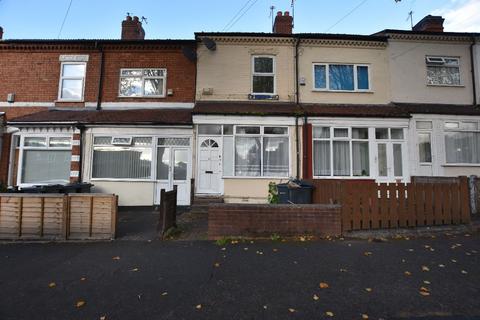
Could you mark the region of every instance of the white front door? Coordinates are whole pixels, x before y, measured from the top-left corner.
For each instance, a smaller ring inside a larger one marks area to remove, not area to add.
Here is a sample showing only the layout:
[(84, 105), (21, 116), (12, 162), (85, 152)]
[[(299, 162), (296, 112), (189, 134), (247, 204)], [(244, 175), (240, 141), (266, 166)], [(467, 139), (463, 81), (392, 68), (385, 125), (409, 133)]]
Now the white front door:
[(157, 168), (156, 172), (157, 176), (156, 199), (156, 204), (160, 204), (160, 193), (162, 188), (168, 191), (172, 190), (175, 184), (177, 187), (177, 205), (190, 205), (190, 194), (191, 190), (190, 177), (190, 149), (186, 148), (161, 146), (157, 148)]
[(197, 193), (202, 194), (220, 194), (221, 192), (222, 165), (221, 138), (220, 137), (199, 137), (198, 158), (198, 182)]

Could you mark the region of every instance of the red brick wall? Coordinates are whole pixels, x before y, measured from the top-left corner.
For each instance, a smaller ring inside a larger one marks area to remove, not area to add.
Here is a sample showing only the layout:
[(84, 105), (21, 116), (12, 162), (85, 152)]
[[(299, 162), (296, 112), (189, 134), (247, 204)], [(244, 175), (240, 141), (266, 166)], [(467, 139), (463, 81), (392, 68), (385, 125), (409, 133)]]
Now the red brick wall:
[(340, 206), (334, 205), (264, 205), (230, 204), (214, 204), (209, 207), (208, 226), (208, 238), (213, 240), (225, 237), (256, 236), (269, 236), (276, 234), (283, 236), (308, 235), (323, 236), (335, 236), (341, 234), (341, 217)]

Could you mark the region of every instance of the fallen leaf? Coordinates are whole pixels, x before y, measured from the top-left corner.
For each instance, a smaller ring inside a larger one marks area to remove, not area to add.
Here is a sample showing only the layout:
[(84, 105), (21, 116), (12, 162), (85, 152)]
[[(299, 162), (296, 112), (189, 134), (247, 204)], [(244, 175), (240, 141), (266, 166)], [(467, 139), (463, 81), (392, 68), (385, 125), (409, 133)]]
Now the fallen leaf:
[(369, 256), (373, 254), (372, 252), (368, 251), (364, 252), (365, 257), (366, 256)]
[(248, 251), (248, 247), (245, 247), (244, 250), (247, 251)]
[(322, 289), (330, 288), (329, 287), (328, 283), (322, 282), (319, 284), (319, 287)]
[(468, 272), (464, 270), (462, 270), (461, 273), (464, 274), (468, 274)]
[(218, 267), (216, 268), (220, 267), (220, 262), (219, 264), (218, 262), (214, 264), (214, 267)]
[(318, 301), (319, 300), (319, 296), (315, 294), (313, 296), (313, 300)]
[(406, 271), (403, 273), (407, 276), (411, 276), (411, 272), (407, 271)]
[(163, 296), (164, 296), (168, 295), (168, 291), (167, 293), (166, 291), (161, 294)]
[(103, 316), (102, 317), (101, 315), (100, 320), (106, 320), (107, 319), (105, 315)]
[(466, 255), (469, 256), (472, 254), (469, 252), (465, 252)]
[(430, 271), (429, 267), (425, 266), (422, 266), (422, 271), (426, 272)]
[(265, 305), (262, 307), (266, 310), (268, 308), (267, 305)]
[(457, 260), (453, 259), (451, 259), (452, 264), (453, 263), (457, 263)]
[(275, 248), (271, 250), (274, 252), (278, 252), (278, 249)]
[(439, 264), (438, 267), (443, 268), (445, 268), (445, 265), (443, 264)]
[(374, 290), (371, 288), (366, 288), (364, 289), (368, 292), (372, 292)]
[(429, 285), (431, 284), (431, 282), (426, 280), (424, 280), (423, 283)]
[(221, 248), (222, 251), (225, 251), (226, 249), (226, 247)]
[(476, 250), (471, 250), (471, 253), (475, 254), (479, 252)]
[(81, 279), (80, 277), (80, 281), (86, 281), (86, 277), (82, 277)]
[(422, 286), (420, 289), (420, 291), (427, 292), (429, 292), (429, 289), (425, 287)]
[(292, 308), (290, 308), (287, 310), (291, 313), (297, 312), (296, 311), (296, 310)]
[(298, 239), (302, 242), (305, 242), (306, 240), (307, 239), (303, 236), (302, 236)]
[(120, 257), (119, 256), (115, 256), (111, 259), (116, 260), (120, 260)]
[(48, 287), (49, 285), (49, 288), (53, 288), (56, 287), (56, 283), (54, 282), (50, 282), (52, 283), (49, 283)]
[(370, 318), (369, 317), (367, 314), (362, 314), (362, 319), (366, 320)]
[(409, 252), (413, 252), (415, 250), (413, 249), (408, 249)]
[(430, 293), (425, 291), (420, 291), (420, 293), (419, 291), (420, 295), (425, 296), (430, 296)]
[(257, 251), (255, 252), (259, 255), (263, 255), (263, 252), (261, 251)]
[(334, 316), (333, 312), (329, 311), (328, 310), (325, 314), (327, 315), (325, 316), (332, 317)]
[(342, 268), (341, 267), (340, 272), (346, 272), (349, 270)]
[(200, 304), (196, 305), (195, 309), (196, 308), (198, 310), (202, 308), (202, 306), (203, 305)]
[(129, 271), (134, 272), (136, 272), (140, 270), (138, 268), (134, 268)]
[(86, 302), (82, 300), (80, 300), (76, 302), (76, 308), (80, 308), (84, 306), (85, 306)]

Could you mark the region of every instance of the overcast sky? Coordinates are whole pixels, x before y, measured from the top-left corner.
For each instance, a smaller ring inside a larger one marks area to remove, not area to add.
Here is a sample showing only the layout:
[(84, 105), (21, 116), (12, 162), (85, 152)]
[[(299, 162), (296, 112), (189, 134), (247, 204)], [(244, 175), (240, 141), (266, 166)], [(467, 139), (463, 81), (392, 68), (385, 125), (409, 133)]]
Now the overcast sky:
[[(40, 38), (109, 38), (114, 39), (120, 37), (120, 24), (127, 12), (148, 18), (145, 27), (147, 38), (192, 38), (195, 31), (230, 31), (269, 32), (271, 28), (270, 6), (275, 6), (275, 11), (290, 10), (291, 0), (107, 0), (73, 0), (67, 16), (66, 13), (71, 0), (0, 0), (0, 24), (4, 29), (4, 38), (14, 39), (25, 38), (35, 39)], [(480, 0), (403, 0), (397, 3), (393, 0), (296, 0), (295, 21), (295, 32), (317, 32), (370, 34), (387, 28), (394, 29), (409, 29), (408, 12), (413, 11), (414, 23), (429, 14), (443, 15), (446, 19), (445, 31), (459, 31), (480, 32)], [(60, 28), (65, 18), (64, 28)]]

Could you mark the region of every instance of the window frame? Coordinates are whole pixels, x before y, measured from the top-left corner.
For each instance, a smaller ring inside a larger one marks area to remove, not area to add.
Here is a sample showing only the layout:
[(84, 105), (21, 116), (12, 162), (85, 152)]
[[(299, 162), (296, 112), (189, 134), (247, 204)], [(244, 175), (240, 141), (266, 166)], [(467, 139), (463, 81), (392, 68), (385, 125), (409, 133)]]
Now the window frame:
[[(168, 73), (167, 75), (167, 68), (162, 68), (146, 67), (144, 68), (120, 68), (119, 74), (118, 87), (118, 97), (121, 98), (166, 98), (167, 96), (166, 87)], [(142, 83), (141, 91), (142, 95), (132, 96), (123, 95), (121, 91), (121, 84), (122, 78), (128, 78), (128, 76), (122, 76), (122, 72), (127, 70), (132, 71), (141, 71), (142, 76), (130, 76), (130, 78), (140, 78)], [(163, 79), (163, 84), (162, 89), (163, 95), (145, 95), (145, 80), (149, 79)], [(144, 76), (144, 70), (163, 70), (163, 76)]]
[[(60, 72), (58, 90), (58, 95), (57, 97), (60, 102), (84, 102), (85, 87), (87, 68), (87, 62), (77, 61), (62, 61), (60, 67)], [(63, 84), (63, 80), (81, 80), (82, 82), (82, 86), (81, 95), (80, 99), (74, 99), (62, 98)], [(63, 74), (63, 70), (65, 65), (83, 65), (84, 67), (84, 72), (83, 77), (64, 77)]]
[[(22, 183), (22, 172), (24, 157), (24, 150), (43, 150), (50, 151), (48, 150), (57, 151), (72, 151), (73, 143), (73, 139), (72, 134), (33, 134), (20, 134), (18, 144), (19, 142), (18, 148), (19, 152), (18, 165), (16, 177), (16, 184), (21, 187), (27, 187), (35, 185), (46, 185), (50, 183)], [(38, 137), (45, 138), (46, 146), (25, 146), (25, 138), (29, 138), (31, 137)], [(50, 146), (50, 138), (70, 138), (70, 147), (63, 146), (59, 147), (54, 147)]]
[[(463, 120), (465, 119), (460, 120), (446, 120), (442, 121), (443, 129), (443, 133), (444, 155), (444, 161), (443, 166), (447, 166), (470, 167), (480, 167), (480, 160), (478, 163), (458, 162), (447, 162), (446, 135), (447, 132), (468, 133), (475, 133), (480, 135), (480, 121), (475, 119), (469, 120), (471, 119)], [(471, 129), (465, 129), (461, 127), (462, 123), (477, 123), (477, 130)], [(446, 123), (457, 123), (459, 127), (455, 128), (446, 128)]]
[[(273, 96), (277, 95), (277, 88), (276, 65), (276, 56), (274, 55), (270, 55), (266, 54), (268, 55), (252, 55), (251, 60), (251, 87), (250, 92), (251, 90), (251, 95), (256, 96), (260, 96), (264, 95), (269, 96)], [(262, 93), (258, 92), (254, 92), (254, 77), (256, 76), (273, 77), (273, 92), (271, 93), (262, 92)], [(272, 73), (261, 73), (255, 72), (255, 59), (258, 58), (268, 58), (272, 59)]]
[[(418, 162), (420, 166), (432, 166), (434, 161), (433, 142), (433, 121), (429, 120), (416, 120), (415, 123), (416, 137), (416, 142), (417, 148), (416, 153), (418, 156)], [(427, 134), (429, 135), (430, 147), (430, 162), (426, 162), (420, 161), (420, 147), (419, 134)], [(418, 123), (420, 123), (421, 122), (430, 122), (430, 128), (418, 128)]]
[[(335, 63), (313, 62), (312, 65), (312, 91), (317, 92), (330, 92), (353, 93), (362, 93), (362, 92), (366, 93), (373, 92), (372, 86), (371, 69), (372, 68), (371, 64), (359, 63)], [(353, 70), (354, 90), (338, 90), (330, 89), (330, 78), (329, 73), (330, 69), (330, 65), (336, 65), (353, 66)], [(326, 84), (326, 88), (317, 88), (315, 85), (315, 66), (324, 66), (325, 68)], [(366, 67), (368, 71), (368, 81), (369, 89), (358, 89), (358, 74), (357, 67)]]
[[(426, 86), (437, 87), (464, 87), (463, 80), (462, 82), (461, 63), (461, 57), (457, 56), (435, 55), (426, 55), (425, 58), (425, 67), (426, 65), (425, 74)], [(458, 84), (439, 84), (429, 83), (428, 76), (428, 67), (438, 67), (441, 66), (448, 68), (458, 68), (459, 82)], [(445, 62), (441, 63), (435, 63), (428, 60), (432, 58), (436, 59), (435, 58), (444, 60), (447, 59), (452, 59), (457, 60), (458, 64), (456, 66), (452, 65), (446, 65)]]

